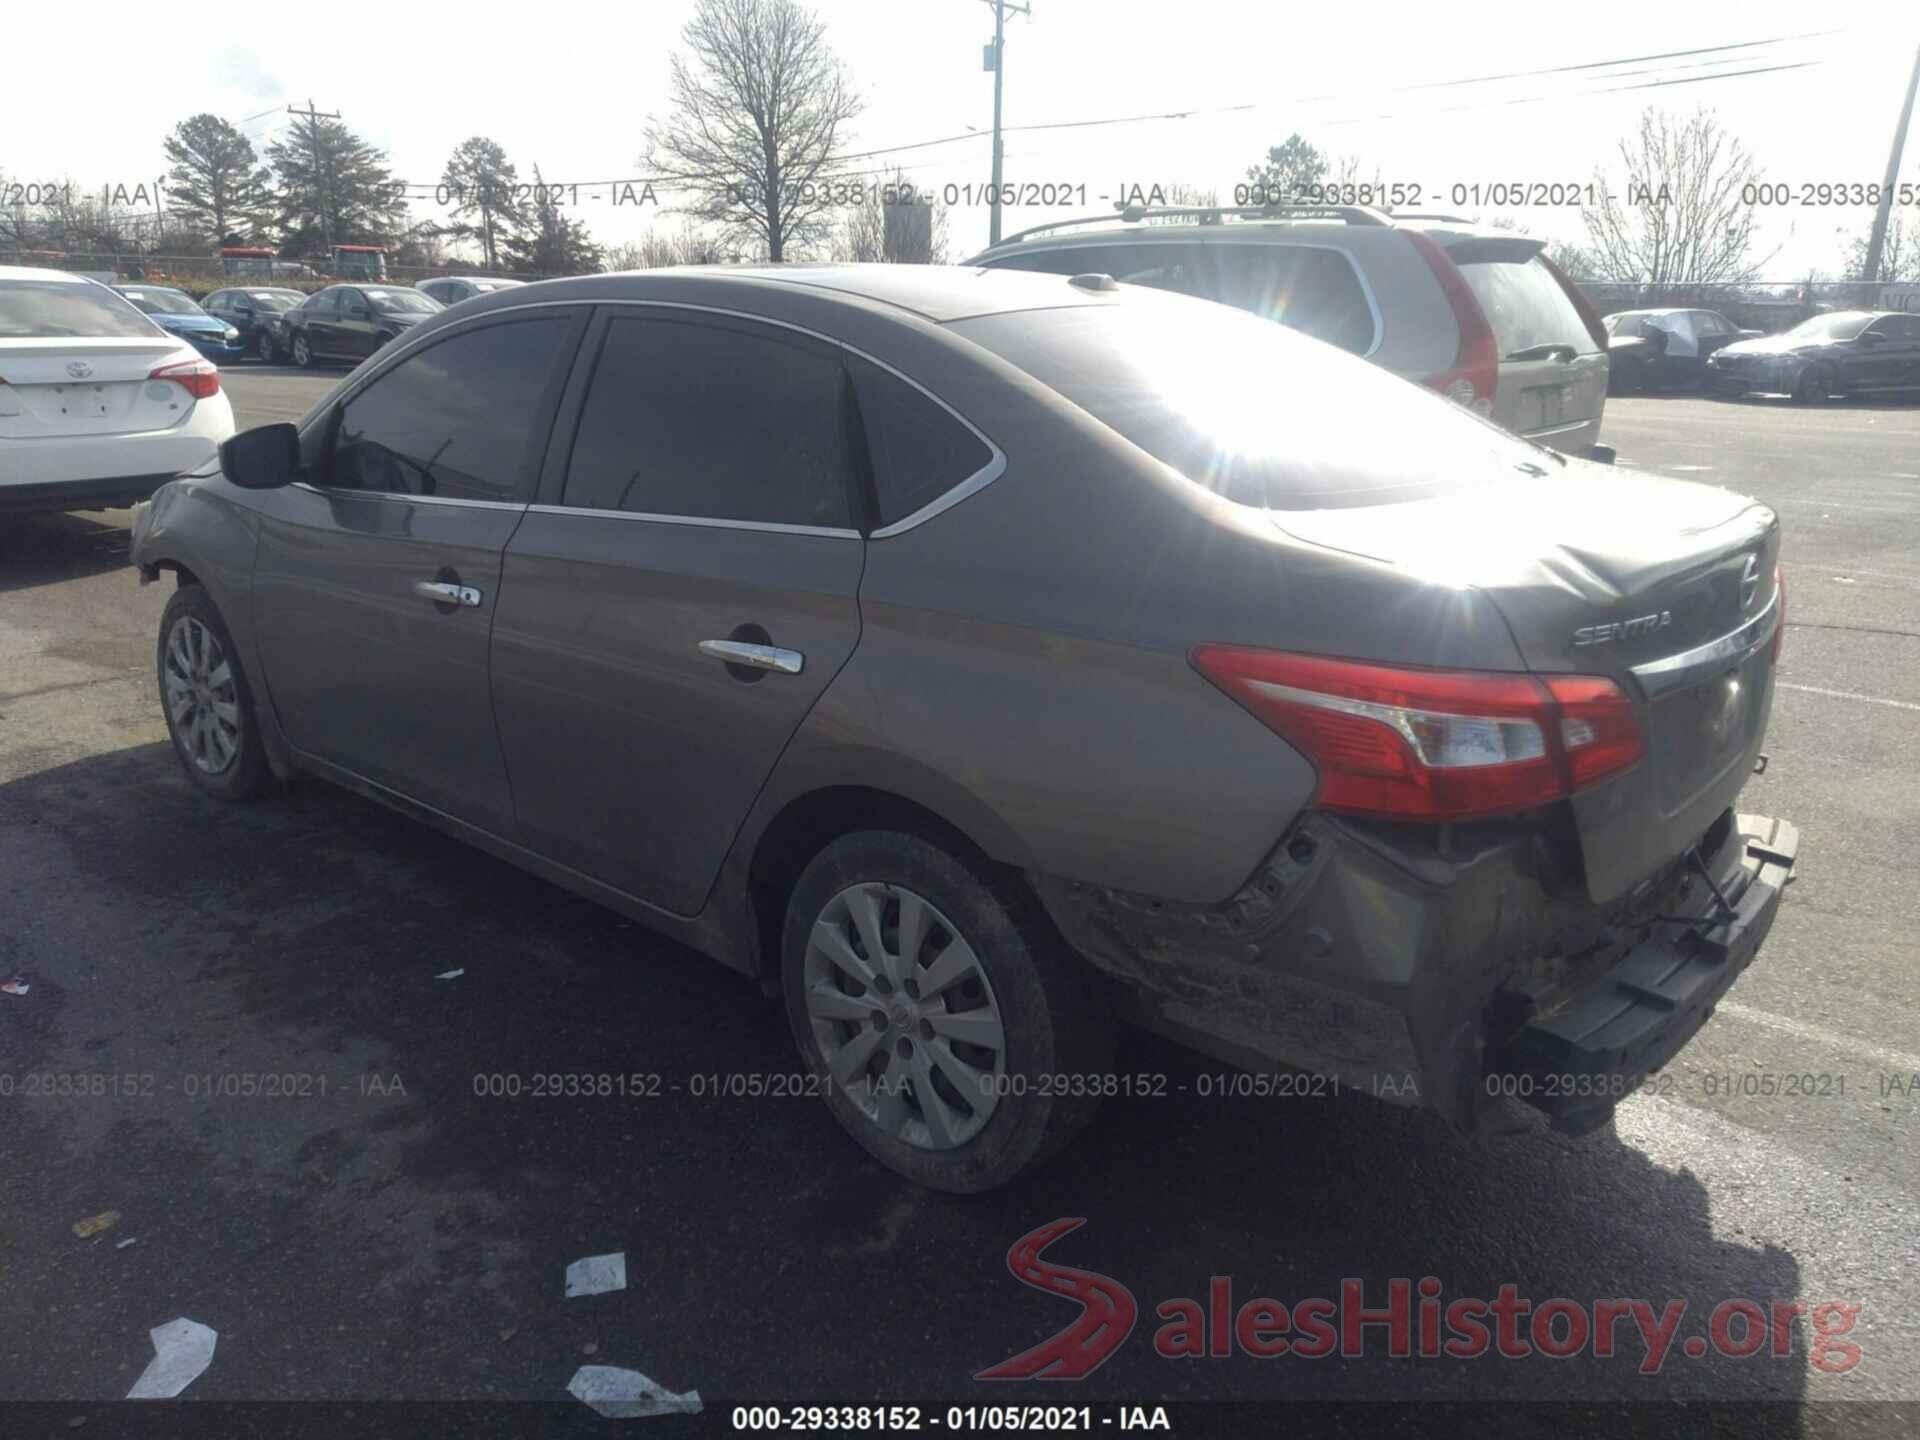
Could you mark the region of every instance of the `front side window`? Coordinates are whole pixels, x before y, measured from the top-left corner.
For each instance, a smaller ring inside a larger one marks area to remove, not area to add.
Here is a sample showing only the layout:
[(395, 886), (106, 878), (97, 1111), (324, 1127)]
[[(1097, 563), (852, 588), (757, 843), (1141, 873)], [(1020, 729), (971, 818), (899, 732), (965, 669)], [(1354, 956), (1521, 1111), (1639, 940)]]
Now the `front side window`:
[(330, 484), (339, 488), (444, 498), (523, 502), (531, 498), (534, 470), (546, 437), (537, 425), (571, 321), (557, 317), (503, 323), (457, 334), (408, 356), (345, 403), (329, 470)]
[(610, 320), (577, 428), (563, 497), (568, 506), (668, 516), (835, 528), (852, 525), (844, 428), (843, 372), (837, 359), (811, 347), (752, 328), (621, 316)]

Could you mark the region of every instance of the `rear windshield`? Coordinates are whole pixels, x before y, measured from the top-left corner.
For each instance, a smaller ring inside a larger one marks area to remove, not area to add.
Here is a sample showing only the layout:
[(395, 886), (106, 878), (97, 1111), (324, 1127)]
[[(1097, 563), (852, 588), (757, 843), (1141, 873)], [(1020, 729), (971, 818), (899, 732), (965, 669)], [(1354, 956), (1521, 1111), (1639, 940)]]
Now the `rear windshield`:
[(137, 290), (123, 290), (118, 293), (146, 314), (197, 314), (204, 313), (198, 305), (183, 292), (169, 289), (148, 287)]
[(149, 338), (161, 332), (134, 307), (108, 289), (87, 282), (27, 281), (0, 281), (0, 338), (113, 337)]
[(1459, 493), (1522, 469), (1538, 473), (1554, 463), (1543, 452), (1435, 394), (1332, 347), (1232, 309), (1168, 298), (1145, 297), (1133, 303), (1012, 312), (955, 321), (950, 328), (1005, 358), (1181, 474), (1240, 503), (1280, 510), (1308, 510), (1403, 502)]
[(369, 290), (365, 292), (374, 307), (384, 313), (433, 313), (442, 307), (420, 291), (407, 290)]
[(1500, 354), (1505, 357), (1543, 345), (1570, 345), (1580, 354), (1597, 349), (1592, 335), (1560, 281), (1535, 259), (1523, 261), (1480, 261), (1461, 264), (1459, 270), (1489, 318)]

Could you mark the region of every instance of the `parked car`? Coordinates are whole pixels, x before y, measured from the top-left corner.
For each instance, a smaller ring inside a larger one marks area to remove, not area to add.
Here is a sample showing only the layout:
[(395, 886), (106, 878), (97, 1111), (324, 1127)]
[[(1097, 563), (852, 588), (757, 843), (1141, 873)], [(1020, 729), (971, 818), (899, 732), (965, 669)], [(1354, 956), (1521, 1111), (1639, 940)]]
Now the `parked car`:
[(1516, 1095), (1572, 1133), (1591, 1128), (1686, 1041), (1757, 952), (1798, 849), (1792, 825), (1734, 812), (1766, 731), (1782, 617), (1774, 512), (1725, 489), (1571, 461), (1289, 328), (1155, 289), (977, 269), (855, 266), (604, 274), (478, 299), (426, 319), (294, 425), (252, 429), (135, 516), (131, 556), (144, 582), (179, 572), (158, 630), (157, 667), (174, 748), (193, 784), (223, 800), (258, 795), (275, 775), (310, 772), (377, 798), (778, 985), (806, 1068), (841, 1124), (882, 1162), (924, 1184), (965, 1192), (1000, 1184), (1068, 1138), (1106, 1088), (1116, 1017), (1151, 1025), (1230, 1063), (1292, 1067), (1480, 1129), (1509, 1122)]
[(1786, 393), (1802, 403), (1819, 404), (1836, 395), (1858, 396), (1920, 390), (1920, 315), (1886, 311), (1846, 311), (1814, 316), (1782, 334), (1730, 344), (1710, 357), (1706, 370), (1708, 387), (1717, 395), (1734, 398), (1751, 392)]
[(986, 267), (1097, 274), (1233, 305), (1298, 329), (1447, 396), (1529, 439), (1577, 455), (1588, 455), (1598, 440), (1607, 387), (1607, 338), (1592, 307), (1543, 254), (1544, 242), (1447, 216), (1389, 215), (1359, 206), (1268, 206), (1237, 209), (1130, 209), (1122, 215), (1050, 223), (1021, 232), (968, 262)]
[(299, 290), (242, 286), (215, 291), (206, 298), (203, 306), (209, 314), (227, 322), (238, 332), (243, 351), (264, 362), (276, 361), (285, 357), (284, 314), (305, 301), (306, 294)]
[(174, 475), (208, 461), (236, 427), (216, 366), (105, 285), (57, 270), (0, 266), (0, 510), (107, 508), (146, 498)]
[(1729, 344), (1762, 336), (1762, 331), (1740, 328), (1718, 312), (1683, 308), (1660, 308), (1616, 312), (1605, 317), (1610, 365), (1610, 387), (1613, 393), (1633, 393), (1696, 387), (1705, 381), (1708, 357)]
[(409, 287), (378, 284), (341, 284), (319, 290), (283, 316), (284, 336), (287, 352), (295, 364), (306, 368), (324, 360), (356, 364), (444, 307), (431, 298)]
[(414, 287), (443, 305), (451, 305), (474, 296), (522, 286), (525, 282), (497, 277), (481, 276), (449, 276), (426, 280)]
[(170, 287), (139, 284), (126, 284), (112, 287), (124, 298), (168, 332), (188, 341), (203, 355), (216, 362), (238, 360), (246, 354), (237, 329), (225, 320), (211, 315), (182, 291)]

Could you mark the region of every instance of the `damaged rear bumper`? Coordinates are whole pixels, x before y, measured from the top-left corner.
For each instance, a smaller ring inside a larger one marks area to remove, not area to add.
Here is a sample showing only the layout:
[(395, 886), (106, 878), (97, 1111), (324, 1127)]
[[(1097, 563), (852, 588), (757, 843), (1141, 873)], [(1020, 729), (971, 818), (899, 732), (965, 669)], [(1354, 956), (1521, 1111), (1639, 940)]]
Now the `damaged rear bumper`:
[(1576, 1133), (1604, 1122), (1616, 1103), (1684, 1046), (1755, 954), (1772, 924), (1799, 842), (1793, 825), (1728, 810), (1683, 854), (1609, 905), (1595, 906), (1580, 880), (1573, 837), (1517, 822), (1440, 828), (1369, 825), (1315, 813), (1305, 817), (1243, 890), (1220, 906), (1181, 905), (1044, 876), (1032, 879), (1065, 939), (1120, 985), (1129, 1019), (1243, 1068), (1303, 1069), (1384, 1100), (1434, 1109), (1463, 1132), (1510, 1128), (1516, 1100)]

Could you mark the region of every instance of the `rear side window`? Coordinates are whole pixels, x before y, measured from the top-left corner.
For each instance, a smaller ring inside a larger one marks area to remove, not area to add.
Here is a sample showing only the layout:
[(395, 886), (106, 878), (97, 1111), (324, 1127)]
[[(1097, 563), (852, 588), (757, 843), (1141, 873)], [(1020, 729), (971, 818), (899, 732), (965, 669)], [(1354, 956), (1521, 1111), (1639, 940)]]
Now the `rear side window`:
[(1493, 330), (1502, 357), (1541, 345), (1572, 345), (1578, 354), (1595, 350), (1594, 340), (1575, 305), (1555, 276), (1534, 259), (1521, 262), (1494, 260), (1462, 263), (1459, 271), (1479, 302)]
[(918, 511), (983, 470), (993, 460), (990, 448), (943, 406), (897, 376), (862, 359), (850, 362), (878, 500), (877, 528), (888, 526)]
[(1357, 355), (1371, 350), (1376, 330), (1372, 309), (1352, 263), (1339, 250), (1293, 245), (1217, 245), (1216, 278), (1209, 297), (1286, 325)]
[(336, 487), (421, 496), (520, 503), (531, 499), (533, 467), (545, 438), (536, 428), (571, 321), (557, 317), (498, 324), (456, 335), (409, 356), (346, 402), (330, 469), (330, 483)]
[(843, 372), (837, 360), (812, 348), (745, 327), (616, 316), (609, 324), (576, 432), (563, 499), (570, 506), (680, 517), (838, 528), (852, 524), (843, 429)]
[(125, 337), (149, 338), (163, 333), (134, 306), (113, 292), (92, 283), (26, 280), (0, 281), (0, 338)]
[(1014, 269), (1064, 275), (1103, 273), (1123, 282), (1197, 296), (1203, 292), (1204, 281), (1195, 262), (1201, 247), (1161, 243), (1130, 245), (1086, 245), (1024, 253), (994, 264), (991, 268)]

